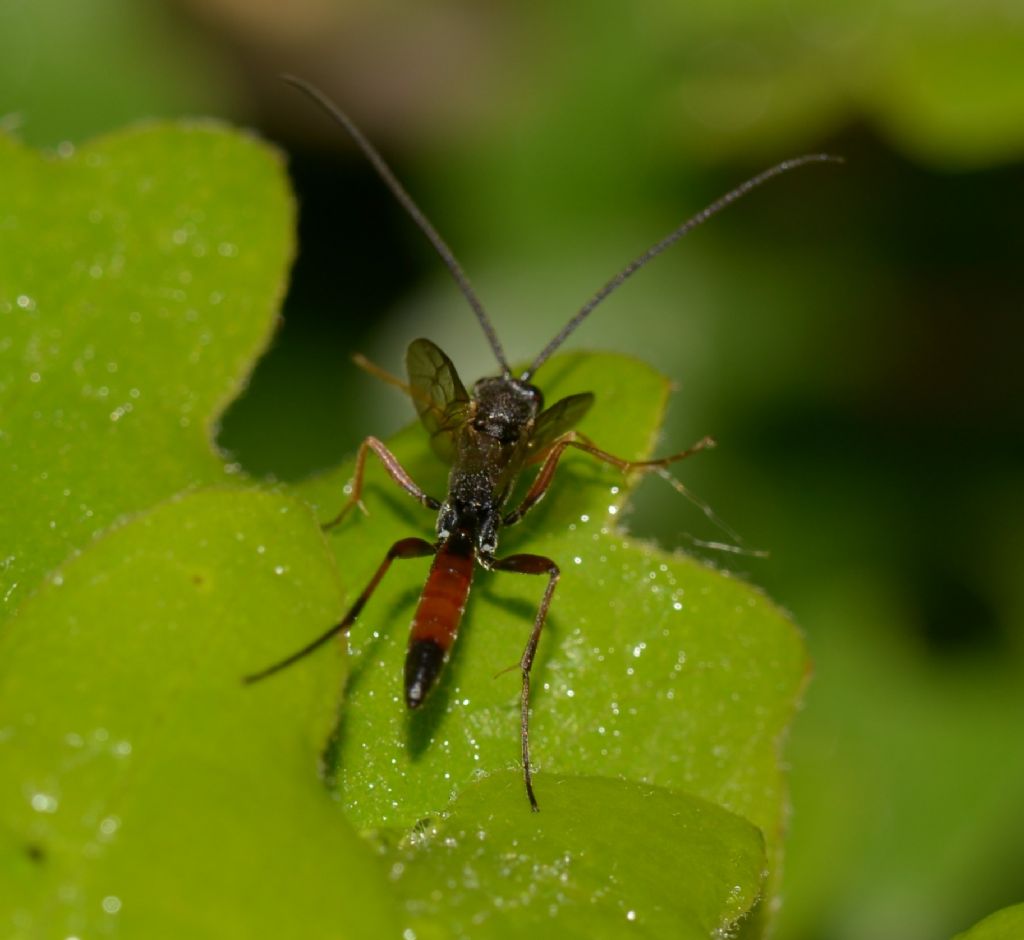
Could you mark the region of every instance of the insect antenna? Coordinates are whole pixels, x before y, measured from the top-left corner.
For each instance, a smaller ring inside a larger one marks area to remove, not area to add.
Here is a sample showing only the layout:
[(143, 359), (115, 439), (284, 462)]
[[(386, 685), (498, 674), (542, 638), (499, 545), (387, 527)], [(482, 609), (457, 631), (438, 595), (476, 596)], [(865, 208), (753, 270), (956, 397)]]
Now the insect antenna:
[(691, 231), (751, 191), (774, 177), (810, 163), (821, 162), (843, 163), (842, 158), (826, 154), (809, 154), (780, 162), (744, 182), (711, 203), (631, 262), (595, 293), (540, 353), (521, 378), (526, 382), (597, 306), (635, 272)]
[(658, 467), (655, 472), (664, 479), (693, 505), (701, 511), (706, 518), (732, 540), (732, 544), (718, 541), (704, 541), (691, 536), (687, 536), (694, 545), (720, 551), (760, 558), (769, 557), (769, 553), (764, 550), (747, 548), (741, 535), (714, 511), (710, 504), (703, 500), (687, 487), (665, 467)]
[(505, 376), (509, 376), (511, 371), (496, 332), (481, 302), (452, 251), (394, 174), (383, 158), (350, 118), (335, 103), (316, 87), (302, 79), (285, 73), (281, 79), (304, 93), (318, 105), (344, 129), (367, 158), (390, 191), (424, 233), (447, 267), (476, 316)]

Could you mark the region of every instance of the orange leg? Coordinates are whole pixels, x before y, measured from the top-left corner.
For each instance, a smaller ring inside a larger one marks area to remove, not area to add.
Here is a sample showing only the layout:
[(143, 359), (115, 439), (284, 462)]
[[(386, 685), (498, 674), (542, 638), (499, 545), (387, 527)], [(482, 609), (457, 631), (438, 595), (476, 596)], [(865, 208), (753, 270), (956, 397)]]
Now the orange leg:
[(326, 531), (338, 525), (347, 515), (354, 505), (358, 505), (362, 511), (367, 512), (361, 498), (367, 453), (372, 450), (379, 458), (387, 472), (396, 483), (428, 509), (437, 511), (440, 507), (440, 502), (427, 494), (418, 486), (398, 460), (378, 438), (370, 436), (362, 442), (357, 453), (350, 497), (337, 516), (321, 526)]
[(684, 459), (704, 449), (713, 447), (715, 443), (711, 437), (705, 437), (687, 450), (661, 458), (641, 461), (632, 461), (620, 458), (598, 448), (589, 439), (575, 431), (570, 431), (555, 441), (546, 456), (540, 470), (519, 506), (503, 518), (503, 524), (507, 526), (519, 522), (544, 496), (551, 483), (560, 458), (568, 447), (575, 447), (617, 468), (624, 473), (636, 470), (657, 470)]

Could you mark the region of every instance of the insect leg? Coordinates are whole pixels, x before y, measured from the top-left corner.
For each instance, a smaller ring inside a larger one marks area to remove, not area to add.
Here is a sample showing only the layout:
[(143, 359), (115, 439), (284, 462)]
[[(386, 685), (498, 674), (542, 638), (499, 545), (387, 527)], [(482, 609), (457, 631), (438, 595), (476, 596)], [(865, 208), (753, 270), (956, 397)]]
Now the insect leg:
[(575, 447), (617, 468), (624, 473), (632, 471), (663, 468), (707, 448), (713, 447), (715, 443), (711, 437), (705, 437), (688, 449), (662, 458), (640, 461), (632, 461), (620, 458), (600, 449), (588, 438), (575, 431), (570, 431), (555, 441), (548, 453), (530, 488), (519, 505), (502, 519), (505, 526), (517, 523), (542, 499), (551, 483), (559, 460), (568, 447)]
[(373, 451), (378, 457), (393, 480), (407, 492), (428, 509), (435, 510), (440, 508), (440, 502), (427, 494), (418, 486), (398, 460), (378, 438), (370, 436), (362, 442), (357, 453), (350, 497), (337, 516), (321, 526), (326, 531), (336, 526), (343, 520), (354, 505), (359, 505), (362, 510), (366, 512), (361, 500), (365, 463), (368, 451)]
[(419, 538), (412, 537), (400, 540), (393, 544), (369, 582), (340, 622), (299, 650), (268, 667), (255, 673), (243, 677), (243, 682), (249, 684), (259, 681), (284, 669), (313, 652), (335, 636), (348, 630), (352, 625), (394, 560), (416, 558), (434, 554), (437, 546)]
[(540, 637), (554, 591), (560, 576), (560, 571), (556, 563), (548, 557), (529, 554), (517, 554), (501, 559), (482, 559), (485, 567), (497, 571), (509, 571), (523, 574), (548, 576), (548, 582), (535, 619), (531, 634), (520, 661), (522, 677), (521, 706), (521, 741), (524, 778), (527, 795), (533, 811), (540, 811), (533, 789), (529, 747), (529, 713), (530, 673)]

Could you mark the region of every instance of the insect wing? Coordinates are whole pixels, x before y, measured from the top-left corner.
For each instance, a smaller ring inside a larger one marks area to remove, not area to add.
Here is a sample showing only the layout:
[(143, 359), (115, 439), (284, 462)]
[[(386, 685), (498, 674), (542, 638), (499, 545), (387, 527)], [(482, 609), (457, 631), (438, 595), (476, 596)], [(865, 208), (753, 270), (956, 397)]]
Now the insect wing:
[(430, 435), (431, 444), (435, 452), (443, 459), (450, 463), (454, 456), (453, 436), (456, 429), (465, 422), (470, 403), (470, 397), (462, 383), (452, 362), (435, 344), (425, 339), (417, 339), (409, 345), (406, 356), (406, 365), (412, 397), (421, 420)]
[(541, 459), (544, 454), (557, 439), (576, 426), (593, 404), (594, 400), (594, 393), (587, 392), (566, 397), (558, 401), (539, 415), (534, 426), (529, 445), (531, 454), (528, 461), (532, 462)]

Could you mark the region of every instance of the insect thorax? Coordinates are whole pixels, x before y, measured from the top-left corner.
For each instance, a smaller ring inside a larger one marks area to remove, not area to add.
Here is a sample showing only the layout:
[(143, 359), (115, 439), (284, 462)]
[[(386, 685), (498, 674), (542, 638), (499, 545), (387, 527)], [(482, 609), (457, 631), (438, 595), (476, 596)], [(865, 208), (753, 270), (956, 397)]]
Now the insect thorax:
[(478, 380), (473, 387), (473, 407), (472, 425), (475, 430), (495, 439), (502, 444), (514, 444), (527, 434), (533, 421), (543, 408), (543, 395), (540, 389), (529, 383), (509, 377), (492, 377)]
[(455, 531), (471, 531), (479, 551), (488, 556), (496, 550), (502, 509), (523, 466), (534, 421), (543, 407), (543, 395), (537, 387), (516, 379), (498, 377), (482, 379), (474, 385), (471, 416), (456, 434), (454, 462), (450, 473), (447, 497), (438, 515), (437, 529), (440, 539)]

